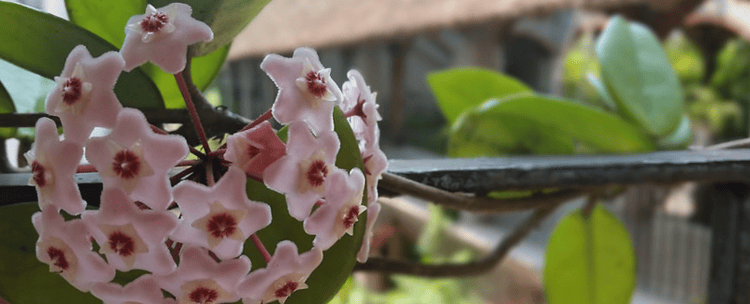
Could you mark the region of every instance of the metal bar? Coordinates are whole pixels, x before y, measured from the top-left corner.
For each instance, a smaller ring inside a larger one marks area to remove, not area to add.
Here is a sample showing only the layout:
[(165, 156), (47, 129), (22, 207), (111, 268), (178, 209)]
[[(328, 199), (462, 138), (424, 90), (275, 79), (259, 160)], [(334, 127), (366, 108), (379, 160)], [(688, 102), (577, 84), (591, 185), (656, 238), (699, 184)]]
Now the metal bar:
[[(451, 192), (483, 193), (496, 190), (549, 188), (564, 188), (569, 189), (616, 184), (673, 183), (689, 181), (732, 182), (750, 181), (750, 150), (746, 149), (731, 150), (673, 151), (631, 155), (623, 155), (516, 157), (486, 159), (391, 160), (388, 172), (408, 178), (417, 182)], [(11, 191), (25, 197), (35, 193), (34, 188), (27, 185), (31, 173), (0, 173), (0, 193)], [(97, 174), (78, 174), (79, 183), (88, 184), (100, 184)], [(7, 195), (1, 195), (0, 204), (8, 204)]]
[(728, 150), (669, 151), (629, 155), (545, 156), (521, 156), (502, 158), (458, 159), (402, 160), (391, 160), (388, 171), (426, 185), (452, 192), (483, 193), (496, 190), (552, 188), (577, 188), (615, 184), (672, 183), (690, 181), (704, 181), (721, 182), (750, 181), (750, 150), (746, 149)]

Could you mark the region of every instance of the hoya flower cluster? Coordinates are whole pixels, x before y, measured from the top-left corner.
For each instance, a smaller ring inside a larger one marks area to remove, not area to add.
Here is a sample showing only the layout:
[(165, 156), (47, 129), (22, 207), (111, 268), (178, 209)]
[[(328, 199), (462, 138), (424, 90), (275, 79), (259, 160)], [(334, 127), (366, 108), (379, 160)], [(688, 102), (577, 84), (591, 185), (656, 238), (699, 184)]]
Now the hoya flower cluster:
[[(293, 292), (307, 287), (306, 280), (321, 262), (325, 252), (345, 234), (352, 234), (359, 215), (367, 209), (366, 238), (357, 256), (359, 262), (367, 259), (369, 236), (380, 208), (377, 202), (376, 182), (388, 164), (379, 146), (378, 114), (374, 96), (357, 71), (351, 71), (341, 90), (330, 77), (330, 69), (323, 68), (315, 51), (305, 48), (297, 49), (291, 59), (271, 54), (260, 64), (279, 87), (279, 94), (271, 112), (276, 121), (288, 126), (288, 139), (285, 143), (278, 137), (268, 121), (258, 121), (227, 138), (226, 146), (216, 152), (227, 166), (225, 174), (215, 183), (209, 176), (206, 186), (190, 180), (170, 181), (169, 171), (182, 166), (190, 150), (184, 138), (167, 134), (150, 125), (139, 110), (122, 107), (112, 89), (122, 71), (129, 71), (148, 61), (177, 76), (185, 68), (187, 46), (211, 40), (214, 34), (207, 25), (192, 18), (189, 5), (174, 3), (158, 9), (148, 5), (145, 14), (132, 17), (128, 22), (125, 41), (121, 50), (93, 58), (84, 45), (79, 45), (69, 54), (64, 68), (46, 102), (46, 112), (60, 117), (64, 133), (61, 140), (52, 119), (42, 118), (36, 124), (36, 142), (27, 155), (33, 173), (30, 183), (36, 186), (41, 211), (33, 216), (32, 221), (39, 235), (36, 249), (37, 257), (79, 290), (91, 293), (106, 303), (215, 303), (235, 302), (252, 303), (284, 302)], [(295, 243), (287, 240), (278, 243), (271, 256), (255, 233), (272, 223), (270, 207), (265, 203), (250, 200), (245, 190), (247, 178), (263, 181), (267, 187), (286, 196), (289, 214), (303, 223), (304, 231), (315, 236), (312, 250), (300, 253)], [(365, 171), (356, 168), (349, 171), (336, 167), (335, 160), (341, 145), (333, 127), (333, 109), (338, 106), (345, 112), (359, 144)], [(83, 154), (103, 180), (100, 209), (87, 210), (74, 179)], [(242, 253), (247, 241), (252, 241), (266, 260), (268, 267), (252, 270), (250, 259)], [(135, 269), (146, 270), (146, 274), (123, 286), (112, 281), (117, 273)], [(105, 137), (90, 137), (95, 126), (111, 129)]]

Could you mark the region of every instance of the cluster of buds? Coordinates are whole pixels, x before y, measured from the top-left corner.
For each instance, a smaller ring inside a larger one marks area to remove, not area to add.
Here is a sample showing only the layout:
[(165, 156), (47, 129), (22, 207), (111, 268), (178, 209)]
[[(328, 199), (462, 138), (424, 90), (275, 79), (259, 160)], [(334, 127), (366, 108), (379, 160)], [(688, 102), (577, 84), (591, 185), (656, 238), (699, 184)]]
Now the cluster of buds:
[[(106, 303), (221, 303), (232, 302), (255, 303), (284, 302), (294, 291), (306, 288), (306, 280), (321, 262), (325, 252), (345, 234), (351, 235), (361, 213), (367, 210), (367, 224), (364, 241), (356, 258), (361, 262), (367, 259), (372, 228), (380, 208), (377, 202), (376, 183), (388, 164), (379, 144), (378, 114), (375, 96), (357, 71), (351, 70), (341, 89), (330, 77), (330, 69), (323, 68), (315, 51), (305, 48), (297, 49), (291, 59), (269, 54), (261, 65), (279, 87), (279, 94), (270, 112), (241, 131), (227, 137), (226, 145), (212, 153), (191, 149), (184, 138), (164, 132), (148, 123), (140, 110), (122, 107), (112, 89), (122, 71), (129, 71), (149, 61), (181, 80), (180, 72), (185, 68), (187, 46), (211, 40), (214, 34), (206, 24), (191, 18), (191, 8), (186, 4), (174, 3), (159, 9), (148, 6), (144, 15), (133, 16), (128, 22), (125, 41), (120, 52), (108, 52), (94, 59), (82, 44), (73, 49), (46, 102), (46, 112), (60, 117), (64, 132), (61, 140), (53, 120), (44, 117), (36, 123), (36, 142), (27, 155), (33, 174), (30, 183), (36, 186), (41, 211), (33, 215), (32, 222), (39, 235), (36, 250), (37, 257), (79, 290), (91, 293)], [(295, 243), (288, 240), (280, 241), (271, 255), (255, 233), (272, 223), (271, 210), (266, 203), (249, 200), (246, 190), (247, 178), (261, 181), (269, 188), (285, 196), (289, 215), (303, 223), (304, 231), (314, 237), (311, 250), (300, 254)], [(334, 107), (340, 107), (345, 114), (358, 142), (365, 172), (357, 168), (347, 171), (334, 165), (340, 144), (333, 122)], [(184, 160), (191, 151), (200, 156), (215, 155), (221, 164), (224, 175), (214, 183), (212, 174), (207, 174), (206, 185), (189, 180), (170, 179), (169, 172), (178, 167), (197, 164)], [(87, 210), (74, 179), (76, 172), (98, 171), (103, 183), (99, 210)], [(250, 259), (242, 254), (247, 241), (253, 242), (267, 263), (266, 267), (252, 270)], [(136, 269), (148, 272), (123, 286), (113, 282), (117, 271), (126, 272)], [(280, 140), (267, 119), (271, 117), (288, 128), (287, 142)], [(90, 137), (95, 126), (111, 130), (106, 136)], [(84, 152), (89, 165), (80, 165)]]

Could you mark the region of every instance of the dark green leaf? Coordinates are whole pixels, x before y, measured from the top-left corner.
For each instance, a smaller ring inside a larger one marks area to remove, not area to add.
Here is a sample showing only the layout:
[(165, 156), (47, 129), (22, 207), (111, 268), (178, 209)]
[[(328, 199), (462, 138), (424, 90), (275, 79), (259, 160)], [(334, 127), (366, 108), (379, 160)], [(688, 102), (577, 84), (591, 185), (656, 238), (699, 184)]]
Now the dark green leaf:
[[(209, 25), (214, 33), (214, 38), (211, 42), (205, 43), (200, 43), (192, 47), (196, 56), (201, 56), (209, 54), (230, 43), (249, 23), (253, 19), (257, 16), (270, 0), (217, 0), (213, 1), (197, 0), (185, 0), (180, 2), (186, 3), (192, 7), (192, 17)], [(162, 7), (172, 2), (172, 0), (147, 0), (156, 8)]]
[[(71, 50), (77, 45), (84, 44), (94, 58), (108, 51), (117, 51), (116, 47), (96, 35), (63, 19), (13, 3), (5, 2), (0, 2), (0, 13), (3, 17), (4, 24), (0, 29), (0, 37), (3, 37), (3, 43), (0, 43), (0, 57), (20, 67), (50, 79), (60, 75), (66, 59)], [(160, 94), (154, 83), (138, 68), (128, 73), (121, 74), (115, 87), (115, 92), (120, 100), (125, 106), (143, 108), (163, 108), (164, 104)]]
[(613, 17), (597, 42), (596, 50), (602, 66), (602, 77), (618, 107), (618, 112), (637, 123), (651, 134), (658, 136), (666, 136), (672, 133), (679, 123), (682, 115), (683, 107), (683, 92), (678, 79), (663, 51), (659, 42), (651, 31), (642, 25), (635, 23), (629, 23), (620, 17)]
[(35, 249), (38, 236), (31, 222), (31, 215), (39, 210), (37, 203), (26, 203), (0, 207), (0, 235), (0, 296), (11, 303), (102, 303), (90, 294), (81, 292), (72, 286), (58, 274), (49, 272), (49, 266), (36, 259)]
[[(3, 85), (0, 80), (0, 114), (5, 114), (12, 113), (16, 112), (16, 110), (10, 95)], [(0, 139), (9, 138), (14, 136), (16, 132), (16, 128), (0, 128)]]
[(648, 138), (633, 126), (613, 115), (590, 107), (550, 97), (540, 96), (521, 96), (507, 98), (503, 100), (489, 100), (471, 112), (472, 119), (459, 123), (453, 130), (452, 139), (458, 136), (469, 138), (468, 142), (476, 143), (475, 138), (480, 138), (503, 149), (504, 154), (523, 154), (504, 149), (518, 145), (529, 151), (518, 151), (536, 154), (571, 154), (572, 144), (581, 144), (592, 151), (584, 152), (617, 153), (653, 151), (654, 147)]
[[(354, 236), (345, 235), (333, 246), (324, 252), (324, 259), (320, 265), (307, 280), (308, 289), (297, 291), (288, 298), (285, 304), (308, 303), (325, 303), (331, 299), (342, 286), (350, 274), (356, 262), (356, 255), (360, 247), (364, 233), (366, 222), (366, 211), (360, 215), (359, 220), (355, 225)], [(248, 180), (247, 192), (250, 199), (267, 203), (271, 206), (273, 222), (267, 227), (261, 230), (257, 234), (269, 251), (273, 253), (277, 243), (285, 239), (291, 240), (297, 244), (298, 250), (302, 253), (311, 249), (313, 237), (304, 232), (302, 222), (291, 217), (288, 213), (284, 196), (266, 188), (263, 183), (252, 180)], [(363, 168), (361, 157), (357, 143), (347, 121), (340, 109), (336, 107), (334, 113), (334, 127), (339, 137), (341, 145), (336, 161), (336, 166), (348, 171), (354, 167)], [(244, 246), (244, 253), (251, 258), (253, 269), (266, 267), (266, 263), (251, 241), (247, 241)], [(286, 128), (280, 131), (279, 135), (282, 140), (286, 140)], [(366, 194), (363, 198), (363, 204), (366, 204)]]
[(551, 304), (571, 303), (584, 304), (625, 304), (629, 302), (634, 290), (636, 281), (636, 261), (634, 249), (627, 231), (620, 221), (602, 206), (595, 207), (588, 219), (584, 218), (581, 211), (573, 212), (560, 221), (550, 237), (546, 253), (544, 271), (544, 285), (547, 301)]
[(511, 77), (503, 75), (493, 71), (479, 68), (459, 68), (450, 70), (429, 74), (427, 80), (443, 113), (447, 120), (449, 125), (453, 124), (460, 114), (466, 110), (476, 106), (490, 98), (502, 98), (509, 95), (523, 93), (532, 93), (531, 89), (519, 81)]
[[(202, 57), (193, 58), (191, 64), (191, 74), (194, 84), (203, 92), (213, 81), (217, 76), (222, 67), (230, 48), (230, 44), (219, 49), (212, 53)], [(165, 72), (158, 67), (149, 63), (147, 68), (144, 69), (158, 87), (167, 108), (185, 108), (185, 102), (177, 85), (174, 76)]]
[(146, 0), (113, 1), (93, 0), (65, 0), (66, 7), (69, 18), (71, 22), (86, 29), (104, 39), (118, 48), (122, 46), (125, 36), (125, 27), (129, 18), (135, 15), (144, 14), (146, 6)]

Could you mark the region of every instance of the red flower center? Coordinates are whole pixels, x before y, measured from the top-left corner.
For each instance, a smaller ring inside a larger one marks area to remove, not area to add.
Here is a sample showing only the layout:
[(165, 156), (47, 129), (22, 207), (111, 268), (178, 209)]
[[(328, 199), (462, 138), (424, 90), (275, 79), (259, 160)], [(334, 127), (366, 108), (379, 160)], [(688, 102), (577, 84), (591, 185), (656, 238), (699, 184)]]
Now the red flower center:
[(251, 160), (260, 153), (261, 150), (258, 148), (252, 145), (249, 145), (247, 152), (248, 155), (250, 160)]
[(227, 213), (220, 213), (211, 217), (208, 222), (207, 225), (208, 232), (214, 237), (218, 238), (222, 238), (227, 237), (235, 232), (237, 228), (237, 222), (233, 216)]
[(328, 171), (327, 167), (324, 161), (320, 160), (315, 160), (310, 166), (306, 174), (309, 182), (313, 187), (317, 187), (323, 184), (327, 175)]
[(218, 292), (215, 290), (201, 286), (192, 291), (189, 295), (189, 298), (191, 302), (203, 304), (212, 303), (218, 299)]
[(277, 298), (285, 298), (287, 297), (297, 289), (299, 284), (296, 282), (290, 281), (274, 292), (274, 296)]
[(45, 178), (45, 168), (40, 163), (35, 160), (31, 163), (32, 177), (34, 182), (39, 188), (44, 187), (47, 183), (47, 182)]
[(312, 71), (307, 73), (305, 78), (307, 85), (308, 91), (315, 96), (319, 98), (323, 97), (327, 91), (326, 84), (326, 80), (319, 73)]
[(161, 12), (154, 12), (144, 18), (140, 23), (142, 31), (147, 32), (153, 33), (158, 32), (168, 23), (169, 19), (167, 15)]
[(64, 251), (61, 250), (53, 247), (49, 247), (47, 250), (47, 253), (50, 259), (53, 263), (53, 264), (63, 270), (63, 271), (68, 269), (69, 268), (69, 264), (65, 257)]
[(134, 153), (128, 150), (122, 150), (114, 155), (114, 160), (112, 164), (112, 168), (115, 173), (121, 178), (125, 179), (129, 179), (134, 177), (139, 174), (140, 168), (140, 161), (138, 156)]
[(76, 103), (80, 99), (82, 95), (82, 91), (83, 83), (80, 79), (75, 77), (71, 77), (64, 82), (62, 88), (62, 94), (63, 102), (67, 105), (72, 105)]
[(359, 206), (353, 206), (351, 207), (350, 207), (343, 220), (343, 224), (346, 229), (350, 228), (355, 222), (356, 224), (359, 213)]
[(124, 233), (120, 231), (114, 231), (109, 237), (108, 244), (111, 250), (120, 255), (126, 257), (131, 255), (135, 250), (135, 244), (132, 238)]

